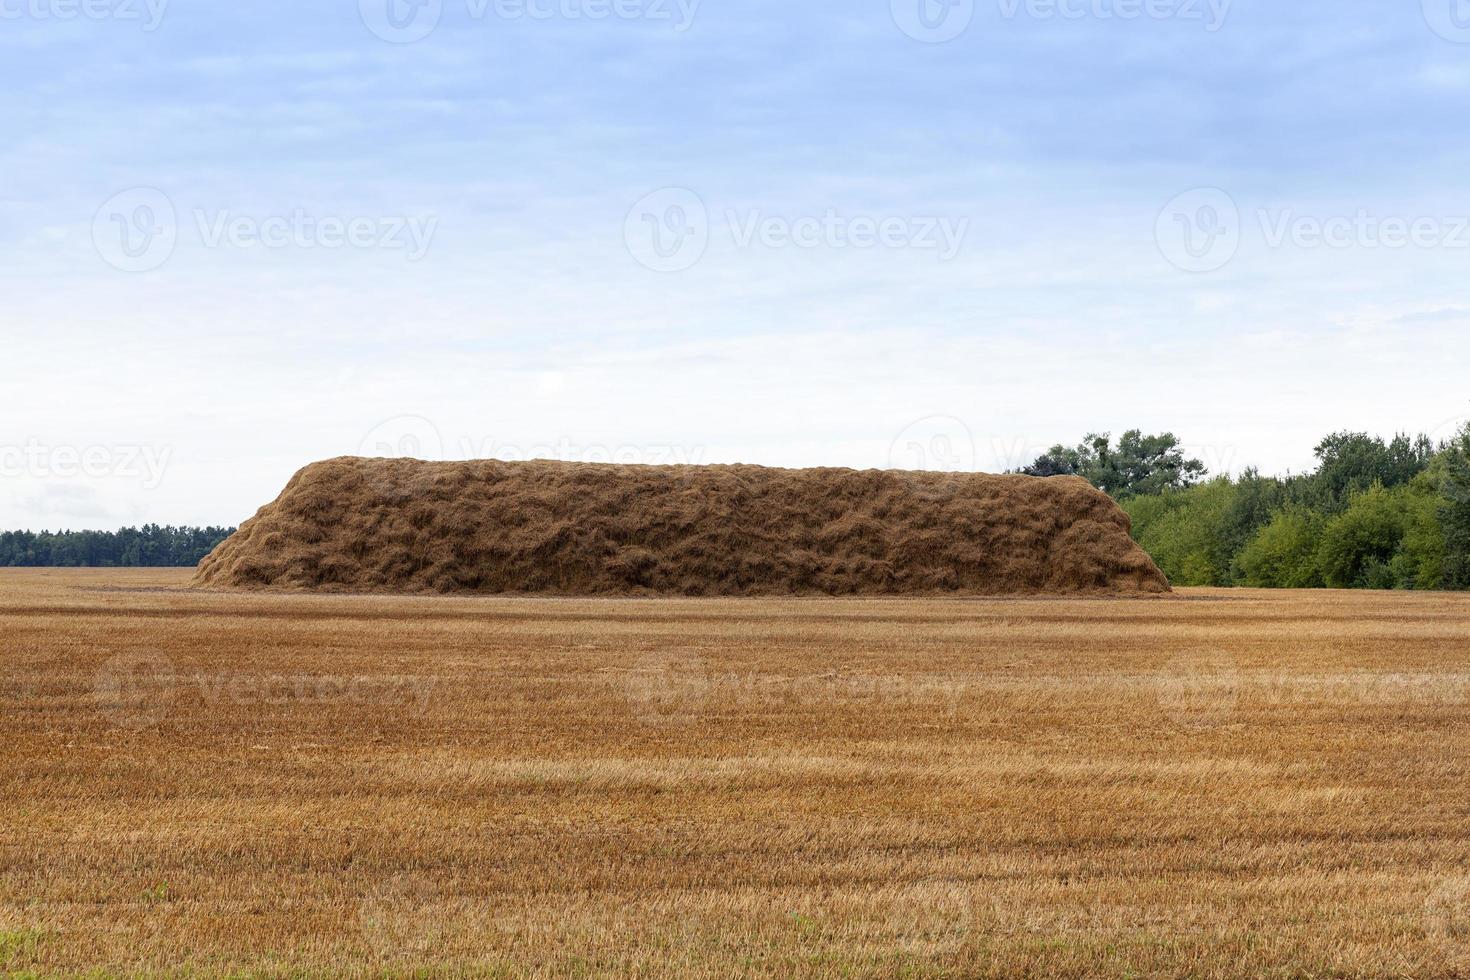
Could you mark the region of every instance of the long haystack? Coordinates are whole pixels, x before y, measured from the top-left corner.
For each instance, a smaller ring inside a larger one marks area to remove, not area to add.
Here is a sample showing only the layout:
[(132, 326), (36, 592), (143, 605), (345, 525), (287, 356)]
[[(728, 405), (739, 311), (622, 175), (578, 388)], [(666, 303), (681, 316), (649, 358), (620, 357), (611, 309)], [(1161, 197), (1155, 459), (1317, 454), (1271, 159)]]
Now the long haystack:
[(745, 465), (664, 467), (506, 461), (433, 462), (343, 457), (313, 464), (298, 472), (277, 500), (266, 506), (200, 564), (195, 585), (221, 588), (412, 593), (520, 593), (566, 595), (688, 595), (709, 596), (1161, 593), (1170, 589), (1164, 576), (1131, 538), (1129, 520), (1113, 501), (1081, 479), (832, 469), (787, 470)]

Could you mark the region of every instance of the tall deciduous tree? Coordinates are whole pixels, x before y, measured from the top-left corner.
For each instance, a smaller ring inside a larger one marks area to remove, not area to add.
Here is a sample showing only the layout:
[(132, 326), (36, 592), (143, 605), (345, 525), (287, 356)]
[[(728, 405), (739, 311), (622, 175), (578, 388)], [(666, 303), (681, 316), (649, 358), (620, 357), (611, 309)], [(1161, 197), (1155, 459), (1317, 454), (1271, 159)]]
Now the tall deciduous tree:
[(1443, 491), (1443, 500), (1439, 516), (1445, 539), (1445, 553), (1443, 581), (1444, 588), (1460, 590), (1470, 589), (1470, 426), (1467, 426), (1446, 451), (1444, 460), (1446, 469)]
[(1135, 428), (1124, 433), (1115, 446), (1110, 434), (1089, 434), (1075, 449), (1057, 445), (1020, 472), (1027, 475), (1043, 477), (1066, 475), (1080, 476), (1117, 499), (1125, 499), (1138, 495), (1149, 495), (1196, 485), (1208, 472), (1200, 460), (1185, 457), (1177, 437), (1172, 432), (1147, 436)]

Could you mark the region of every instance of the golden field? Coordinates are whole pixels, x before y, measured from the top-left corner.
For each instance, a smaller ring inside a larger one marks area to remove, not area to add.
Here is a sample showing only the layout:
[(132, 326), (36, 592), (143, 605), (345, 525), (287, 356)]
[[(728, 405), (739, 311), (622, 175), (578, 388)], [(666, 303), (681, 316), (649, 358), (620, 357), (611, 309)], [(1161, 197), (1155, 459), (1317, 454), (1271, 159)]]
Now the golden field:
[(1182, 590), (1177, 596), (1123, 600), (552, 600), (221, 594), (185, 590), (190, 570), (0, 571), (0, 973), (192, 975), (1441, 976), (1470, 973), (1470, 596)]

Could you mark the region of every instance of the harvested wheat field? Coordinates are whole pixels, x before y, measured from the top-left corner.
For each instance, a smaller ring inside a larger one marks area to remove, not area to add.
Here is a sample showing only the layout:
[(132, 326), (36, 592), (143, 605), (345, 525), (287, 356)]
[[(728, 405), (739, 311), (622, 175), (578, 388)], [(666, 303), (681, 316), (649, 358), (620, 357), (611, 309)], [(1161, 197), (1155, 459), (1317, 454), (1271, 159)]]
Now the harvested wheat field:
[(753, 466), (633, 466), (491, 460), (450, 462), (342, 457), (310, 465), (295, 475), (278, 499), (262, 509), (201, 563), (195, 583), (207, 587), (315, 591), (727, 596), (1078, 593), (1156, 593), (1168, 591), (1168, 581), (1130, 536), (1130, 519), (1109, 497), (1082, 479), (837, 469), (788, 470)]
[(495, 975), (1093, 976), (1448, 976), (1470, 969), (1470, 597), (1391, 594), (1209, 592), (1134, 599), (629, 600), (348, 596), (189, 591), (185, 570), (0, 572), (4, 709), (0, 719), (0, 970), (16, 974)]

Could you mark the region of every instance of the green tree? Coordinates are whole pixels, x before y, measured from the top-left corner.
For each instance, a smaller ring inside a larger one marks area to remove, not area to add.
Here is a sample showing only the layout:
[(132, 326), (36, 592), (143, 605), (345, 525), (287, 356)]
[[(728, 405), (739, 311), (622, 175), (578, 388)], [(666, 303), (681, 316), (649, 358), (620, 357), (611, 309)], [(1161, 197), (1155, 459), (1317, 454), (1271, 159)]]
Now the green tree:
[(117, 531), (0, 532), (0, 567), (79, 567), (194, 566), (219, 543), (234, 532), (233, 528), (212, 527), (198, 528), (148, 525), (141, 528), (123, 528)]
[(1330, 520), (1324, 529), (1318, 555), (1322, 576), (1327, 586), (1333, 588), (1393, 588), (1399, 584), (1391, 565), (1405, 536), (1406, 522), (1401, 501), (1381, 484), (1375, 484), (1365, 492), (1353, 497), (1343, 512)]
[(1289, 484), (1277, 478), (1261, 476), (1255, 468), (1247, 468), (1235, 482), (1236, 490), (1223, 517), (1212, 563), (1217, 567), (1230, 570), (1230, 584), (1236, 584), (1235, 560), (1255, 537), (1291, 500)]
[(1110, 434), (1090, 434), (1075, 449), (1057, 445), (1020, 472), (1027, 475), (1044, 477), (1063, 475), (1081, 476), (1118, 500), (1182, 489), (1195, 485), (1207, 474), (1204, 464), (1197, 459), (1186, 459), (1177, 437), (1171, 433), (1148, 436), (1136, 429), (1124, 433), (1115, 447)]
[(1278, 512), (1247, 544), (1237, 558), (1237, 580), (1243, 585), (1265, 588), (1320, 588), (1323, 584), (1317, 560), (1322, 523), (1320, 516), (1306, 510), (1294, 508)]
[(1399, 433), (1390, 443), (1365, 433), (1344, 431), (1327, 436), (1314, 450), (1320, 464), (1312, 480), (1317, 506), (1332, 512), (1339, 512), (1346, 507), (1350, 499), (1378, 484), (1389, 490), (1407, 484), (1427, 468), (1435, 453), (1435, 447), (1427, 436), (1410, 437)]
[(1443, 473), (1441, 480), (1442, 501), (1438, 516), (1443, 531), (1445, 552), (1443, 568), (1442, 587), (1462, 591), (1470, 588), (1470, 425), (1447, 447), (1442, 457)]
[(1232, 570), (1219, 545), (1237, 494), (1237, 487), (1227, 476), (1205, 483), (1156, 495), (1134, 496), (1119, 502), (1132, 519), (1135, 539), (1152, 557), (1173, 584), (1188, 586), (1222, 586), (1231, 584)]
[(1410, 589), (1435, 590), (1443, 588), (1446, 553), (1446, 536), (1440, 518), (1440, 510), (1443, 500), (1438, 491), (1439, 480), (1432, 478), (1426, 473), (1398, 491), (1403, 518), (1404, 534), (1399, 550), (1390, 563), (1398, 587)]

